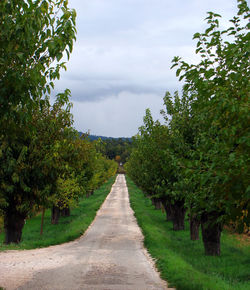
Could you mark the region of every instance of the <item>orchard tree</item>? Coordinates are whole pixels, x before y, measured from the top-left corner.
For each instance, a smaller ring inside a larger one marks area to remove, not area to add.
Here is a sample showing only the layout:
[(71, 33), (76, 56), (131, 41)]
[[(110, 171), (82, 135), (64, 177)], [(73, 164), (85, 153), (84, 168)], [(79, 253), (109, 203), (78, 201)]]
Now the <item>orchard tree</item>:
[(139, 145), (140, 139), (141, 139), (139, 135), (135, 136), (137, 137), (133, 137), (133, 148), (131, 152), (130, 157), (128, 161), (124, 166), (127, 174), (131, 177), (134, 182), (138, 187), (142, 188), (142, 184), (143, 178), (142, 173), (142, 169), (141, 169), (144, 157), (143, 154), (142, 150), (139, 150)]
[(174, 58), (174, 65), (178, 66), (177, 73), (185, 82), (185, 91), (190, 100), (195, 123), (199, 125), (195, 141), (194, 154), (200, 157), (190, 164), (190, 177), (194, 182), (199, 181), (193, 194), (193, 200), (196, 212), (201, 217), (203, 241), (206, 255), (220, 255), (220, 236), (224, 223), (231, 220), (241, 219), (243, 226), (249, 224), (248, 214), (249, 210), (249, 118), (249, 31), (249, 8), (245, 0), (238, 0), (238, 15), (231, 20), (232, 27), (221, 31), (219, 21), (220, 15), (209, 12), (207, 17), (208, 27), (204, 33), (196, 33), (193, 38), (198, 40), (196, 53), (200, 55), (201, 61), (197, 64), (189, 64), (178, 57)]
[(118, 163), (113, 160), (110, 160), (103, 156), (99, 153), (97, 153), (96, 156), (95, 161), (95, 165), (94, 174), (92, 180), (91, 179), (93, 190), (99, 187), (105, 182), (112, 176), (117, 172), (118, 165), (116, 164)]
[[(170, 173), (166, 173), (168, 184), (166, 192), (169, 192), (169, 198), (172, 204), (172, 219), (177, 229), (184, 229), (184, 223), (185, 213), (188, 207), (189, 211), (191, 228), (191, 233), (193, 232), (194, 228), (199, 229), (199, 222), (195, 223), (196, 220), (190, 211), (190, 207), (188, 204), (188, 197), (191, 191), (191, 188), (186, 176), (186, 166), (191, 157), (190, 153), (194, 146), (195, 130), (195, 126), (189, 101), (187, 96), (184, 92), (181, 98), (176, 91), (173, 98), (168, 91), (164, 98), (164, 104), (166, 108), (166, 111), (162, 110), (161, 112), (164, 116), (169, 133), (168, 142), (166, 145), (165, 150), (168, 154), (169, 161), (167, 161), (165, 167), (171, 167)], [(196, 231), (196, 237), (197, 235), (197, 229)], [(193, 237), (192, 233), (190, 237)]]
[[(25, 220), (31, 212), (34, 206), (40, 205), (45, 207), (48, 203), (48, 199), (58, 179), (65, 171), (65, 162), (62, 162), (63, 157), (58, 151), (60, 145), (71, 133), (72, 118), (68, 108), (64, 109), (65, 103), (59, 98), (52, 107), (47, 103), (43, 107), (38, 106), (33, 109), (31, 123), (23, 122), (17, 122), (14, 119), (11, 124), (12, 136), (16, 136), (16, 139), (6, 137), (1, 139), (0, 154), (0, 176), (1, 180), (0, 187), (0, 198), (5, 201), (0, 205), (4, 215), (5, 241), (7, 244), (12, 242), (19, 243), (21, 239), (22, 230)], [(30, 126), (36, 128), (36, 130), (30, 130)]]
[(52, 184), (57, 178), (58, 171), (57, 152), (58, 143), (57, 136), (51, 134), (50, 129), (56, 127), (63, 135), (72, 124), (68, 109), (64, 110), (63, 106), (68, 104), (69, 89), (58, 95), (56, 104), (51, 108), (49, 104), (50, 89), (54, 87), (54, 80), (59, 78), (61, 68), (65, 68), (65, 63), (60, 60), (66, 52), (68, 59), (72, 49), (76, 33), (75, 22), (76, 12), (68, 8), (68, 1), (64, 0), (53, 1), (37, 0), (2, 0), (0, 4), (0, 25), (1, 29), (0, 42), (0, 169), (0, 195), (2, 200), (1, 207), (4, 213), (5, 243), (20, 242), (23, 224), (31, 209), (35, 203), (41, 204), (45, 203)]
[[(0, 44), (0, 122), (6, 122), (6, 119), (13, 118), (22, 111), (15, 109), (18, 107), (27, 107), (25, 115), (22, 115), (22, 119), (30, 119), (31, 109), (35, 101), (41, 102), (41, 98), (46, 94), (50, 94), (50, 90), (54, 87), (54, 80), (60, 78), (60, 68), (66, 69), (64, 62), (61, 62), (64, 52), (69, 56), (72, 51), (76, 33), (75, 23), (76, 11), (68, 9), (68, 0), (59, 0), (55, 1), (49, 0), (2, 0), (0, 3), (0, 25), (1, 29)], [(69, 96), (69, 91), (65, 90), (65, 96)]]
[(57, 180), (51, 194), (50, 201), (52, 205), (52, 211), (51, 220), (52, 224), (57, 224), (59, 220), (60, 215), (65, 216), (70, 216), (70, 207), (76, 205), (80, 197), (87, 195), (91, 190), (89, 184), (94, 174), (95, 169), (94, 165), (96, 156), (96, 152), (93, 144), (86, 138), (79, 137), (78, 132), (75, 132), (75, 134), (69, 138), (64, 139), (59, 148), (58, 153), (61, 157), (61, 166), (64, 162), (64, 170)]
[(173, 133), (166, 125), (161, 125), (158, 121), (154, 122), (149, 109), (148, 109), (144, 118), (144, 125), (139, 130), (139, 135), (136, 140), (135, 148), (132, 152), (130, 159), (126, 167), (128, 173), (139, 186), (151, 199), (156, 208), (160, 208), (162, 203), (166, 211), (167, 215), (167, 219), (172, 221), (174, 230), (184, 230), (185, 206), (185, 192), (177, 186), (178, 182), (182, 178), (179, 157), (177, 153), (179, 147), (183, 146), (179, 137), (174, 140)]

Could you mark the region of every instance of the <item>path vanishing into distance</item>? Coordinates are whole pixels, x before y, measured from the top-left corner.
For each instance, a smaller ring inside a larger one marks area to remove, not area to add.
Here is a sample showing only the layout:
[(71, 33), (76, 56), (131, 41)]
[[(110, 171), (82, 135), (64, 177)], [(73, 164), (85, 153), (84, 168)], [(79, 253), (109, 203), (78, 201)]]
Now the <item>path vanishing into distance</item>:
[(143, 246), (143, 236), (134, 216), (130, 206), (128, 192), (124, 175), (118, 175), (109, 195), (98, 212), (94, 221), (85, 234), (81, 237), (73, 242), (41, 249), (17, 251), (16, 250), (3, 252), (0, 253), (0, 286), (9, 289), (68, 289), (118, 290), (123, 289), (139, 290), (156, 289), (168, 289), (166, 283), (160, 279), (158, 272), (156, 271), (153, 263)]

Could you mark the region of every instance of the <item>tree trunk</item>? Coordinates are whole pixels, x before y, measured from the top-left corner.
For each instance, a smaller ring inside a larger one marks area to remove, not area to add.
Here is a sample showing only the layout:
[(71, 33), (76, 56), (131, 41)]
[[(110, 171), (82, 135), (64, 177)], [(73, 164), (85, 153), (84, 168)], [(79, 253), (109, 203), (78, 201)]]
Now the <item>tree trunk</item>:
[(70, 215), (70, 208), (68, 207), (66, 207), (61, 210), (60, 211), (60, 215), (64, 217), (69, 217)]
[(170, 202), (166, 200), (161, 200), (161, 201), (166, 213), (166, 220), (168, 221), (172, 221), (173, 219), (173, 211), (171, 202)]
[(191, 240), (196, 241), (194, 240), (199, 240), (199, 233), (200, 221), (195, 214), (191, 214), (190, 217), (190, 236)]
[(43, 234), (43, 230), (44, 220), (45, 209), (43, 206), (42, 213), (41, 222), (40, 235), (42, 235)]
[(156, 210), (161, 209), (161, 200), (158, 198), (153, 197), (152, 199), (151, 197), (152, 203), (154, 206)]
[(172, 205), (173, 215), (173, 221), (172, 219), (173, 225), (173, 230), (175, 231), (184, 230), (184, 224), (185, 214), (186, 210), (184, 206), (185, 202), (183, 198), (183, 200), (174, 201), (176, 202)]
[(216, 222), (217, 218), (218, 218), (218, 214), (214, 213), (207, 213), (203, 214), (201, 219), (202, 237), (203, 242), (205, 250), (205, 255), (214, 256), (219, 256), (220, 254), (220, 240), (222, 228), (221, 224)]
[(53, 205), (51, 213), (51, 223), (54, 224), (58, 224), (59, 219), (60, 215), (60, 208), (56, 206)]
[(5, 238), (4, 242), (5, 244), (16, 243), (16, 244), (20, 243), (22, 235), (22, 230), (25, 223), (26, 214), (22, 214), (15, 210), (15, 205), (13, 205), (13, 207), (8, 209), (4, 216), (4, 222)]
[(89, 198), (91, 195), (91, 191), (87, 191), (86, 194), (86, 198)]

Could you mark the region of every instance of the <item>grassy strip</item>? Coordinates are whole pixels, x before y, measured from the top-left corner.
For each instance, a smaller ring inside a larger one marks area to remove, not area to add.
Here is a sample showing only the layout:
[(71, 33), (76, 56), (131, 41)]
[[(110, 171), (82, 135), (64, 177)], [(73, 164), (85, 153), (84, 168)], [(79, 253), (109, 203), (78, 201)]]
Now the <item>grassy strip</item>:
[(172, 229), (172, 223), (166, 221), (165, 216), (160, 210), (155, 210), (151, 203), (127, 176), (126, 178), (129, 191), (131, 205), (135, 213), (138, 223), (141, 228), (145, 238), (144, 242), (145, 246), (156, 261), (157, 267), (161, 273), (162, 278), (168, 281), (169, 285), (178, 289), (193, 290), (193, 289), (202, 290), (200, 289), (227, 290), (245, 290), (250, 289), (250, 274), (249, 270), (250, 260), (250, 249), (249, 245), (243, 245), (233, 236), (224, 232), (222, 234), (221, 257), (213, 257), (205, 256), (202, 241), (191, 241), (188, 228), (188, 223), (186, 223), (187, 230), (175, 232)]
[(112, 177), (88, 198), (83, 198), (79, 203), (79, 205), (71, 210), (71, 216), (67, 217), (60, 217), (58, 225), (52, 225), (50, 222), (51, 213), (49, 209), (45, 212), (44, 225), (44, 232), (42, 236), (40, 236), (41, 213), (35, 217), (28, 220), (25, 225), (23, 231), (22, 239), (21, 243), (17, 245), (13, 244), (7, 246), (3, 244), (4, 238), (4, 233), (0, 234), (0, 251), (14, 249), (31, 249), (50, 246), (71, 241), (77, 238), (83, 234), (96, 216), (96, 213), (110, 191), (116, 177)]

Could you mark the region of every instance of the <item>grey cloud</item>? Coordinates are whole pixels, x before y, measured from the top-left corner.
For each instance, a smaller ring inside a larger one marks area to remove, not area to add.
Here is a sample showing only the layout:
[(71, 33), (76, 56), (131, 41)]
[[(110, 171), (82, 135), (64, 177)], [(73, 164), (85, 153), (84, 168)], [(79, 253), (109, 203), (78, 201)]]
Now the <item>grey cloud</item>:
[[(131, 93), (136, 94), (155, 94), (160, 95), (163, 97), (166, 91), (166, 87), (164, 85), (163, 87), (150, 85), (139, 86), (135, 84), (128, 83), (126, 84), (122, 82), (120, 84), (115, 81), (115, 82), (103, 80), (99, 80), (77, 81), (75, 80), (74, 82), (70, 81), (68, 85), (64, 81), (64, 85), (71, 90), (72, 100), (80, 102), (97, 102), (103, 99), (111, 96), (115, 96), (123, 92)], [(172, 91), (177, 88), (176, 87), (169, 87), (168, 90)], [(55, 92), (57, 93), (63, 90), (63, 87), (62, 89)]]
[[(195, 43), (192, 39), (194, 33), (203, 31), (205, 26), (204, 20), (207, 11), (214, 11), (230, 19), (235, 14), (237, 9), (236, 0), (193, 0), (187, 1), (179, 0), (69, 0), (69, 5), (77, 10), (77, 25), (78, 33), (72, 56), (67, 66), (69, 70), (61, 75), (61, 80), (56, 83), (56, 91), (61, 91), (67, 88), (71, 89), (73, 102), (77, 104), (73, 111), (77, 128), (81, 130), (90, 129), (93, 133), (114, 136), (132, 135), (136, 133), (136, 129), (142, 122), (143, 113), (146, 106), (153, 108), (155, 118), (160, 115), (155, 113), (161, 109), (161, 102), (166, 90), (172, 91), (182, 88), (175, 75), (175, 70), (170, 70), (172, 58), (177, 55), (181, 56), (189, 62), (193, 63), (198, 61), (195, 51)], [(119, 110), (120, 107), (124, 108), (120, 114), (112, 110)], [(121, 121), (121, 113), (123, 118), (129, 116), (127, 120)], [(116, 128), (115, 124), (120, 124)]]

